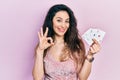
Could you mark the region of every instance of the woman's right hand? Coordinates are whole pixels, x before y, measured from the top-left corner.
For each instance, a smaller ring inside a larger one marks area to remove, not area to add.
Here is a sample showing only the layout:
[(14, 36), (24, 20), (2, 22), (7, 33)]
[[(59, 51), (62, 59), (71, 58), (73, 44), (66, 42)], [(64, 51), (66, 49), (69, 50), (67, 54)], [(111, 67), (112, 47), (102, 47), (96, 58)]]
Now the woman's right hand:
[(48, 32), (48, 28), (47, 26), (45, 33), (43, 35), (43, 31), (42, 27), (39, 33), (38, 31), (39, 42), (39, 46), (38, 46), (40, 50), (44, 50), (53, 45), (54, 45), (53, 40), (51, 37), (47, 37)]

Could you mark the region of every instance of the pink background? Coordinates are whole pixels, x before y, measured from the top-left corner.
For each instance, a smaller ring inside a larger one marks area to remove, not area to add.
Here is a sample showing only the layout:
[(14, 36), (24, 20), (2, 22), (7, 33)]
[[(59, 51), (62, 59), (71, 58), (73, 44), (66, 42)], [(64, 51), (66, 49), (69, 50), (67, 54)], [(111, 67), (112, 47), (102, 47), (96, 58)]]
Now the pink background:
[[(95, 60), (93, 63), (92, 72), (88, 80), (120, 80), (120, 63), (119, 59), (120, 53), (119, 54), (120, 48), (119, 49), (120, 39), (120, 27), (120, 0), (68, 0), (19, 0), (1, 0), (0, 3), (0, 80), (33, 80), (31, 75), (32, 71), (34, 56), (33, 58), (34, 52), (34, 48), (38, 41), (37, 32), (39, 31), (40, 27), (42, 24), (46, 14), (47, 10), (54, 4), (62, 3), (68, 5), (74, 12), (78, 22), (78, 27), (82, 35), (89, 27), (99, 28), (105, 31), (106, 33), (105, 38), (104, 38), (102, 43), (101, 44), (102, 48), (100, 52), (96, 55), (95, 56)], [(88, 50), (88, 46), (85, 41), (85, 43)]]

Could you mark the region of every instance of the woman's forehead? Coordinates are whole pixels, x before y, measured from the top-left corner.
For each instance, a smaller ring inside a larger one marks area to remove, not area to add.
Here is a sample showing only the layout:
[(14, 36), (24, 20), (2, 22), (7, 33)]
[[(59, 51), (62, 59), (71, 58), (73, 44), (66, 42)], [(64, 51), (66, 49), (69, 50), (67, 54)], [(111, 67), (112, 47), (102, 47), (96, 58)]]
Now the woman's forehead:
[(60, 11), (56, 13), (54, 17), (57, 18), (65, 19), (69, 19), (69, 15), (67, 11)]

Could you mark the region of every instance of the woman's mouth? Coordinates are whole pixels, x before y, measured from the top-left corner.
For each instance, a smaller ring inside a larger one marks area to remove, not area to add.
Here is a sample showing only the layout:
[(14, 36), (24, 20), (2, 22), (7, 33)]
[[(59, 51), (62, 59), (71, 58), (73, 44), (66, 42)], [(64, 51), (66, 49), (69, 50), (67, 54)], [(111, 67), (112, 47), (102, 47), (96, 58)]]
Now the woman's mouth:
[(62, 28), (58, 28), (59, 32), (65, 32), (65, 29)]

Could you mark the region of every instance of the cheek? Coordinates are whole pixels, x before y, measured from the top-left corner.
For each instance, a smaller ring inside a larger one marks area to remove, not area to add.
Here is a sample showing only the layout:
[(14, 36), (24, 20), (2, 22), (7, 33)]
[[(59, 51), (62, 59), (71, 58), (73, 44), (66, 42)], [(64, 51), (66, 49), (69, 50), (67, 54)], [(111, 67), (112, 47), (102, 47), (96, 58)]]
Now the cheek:
[(69, 22), (66, 26), (67, 30), (68, 29), (70, 25)]
[(53, 22), (53, 27), (56, 27), (60, 25), (58, 22), (54, 21)]
[(56, 33), (57, 29), (57, 28), (59, 25), (55, 23), (53, 23), (53, 29)]
[(53, 29), (55, 30), (59, 25), (55, 23), (53, 23)]

